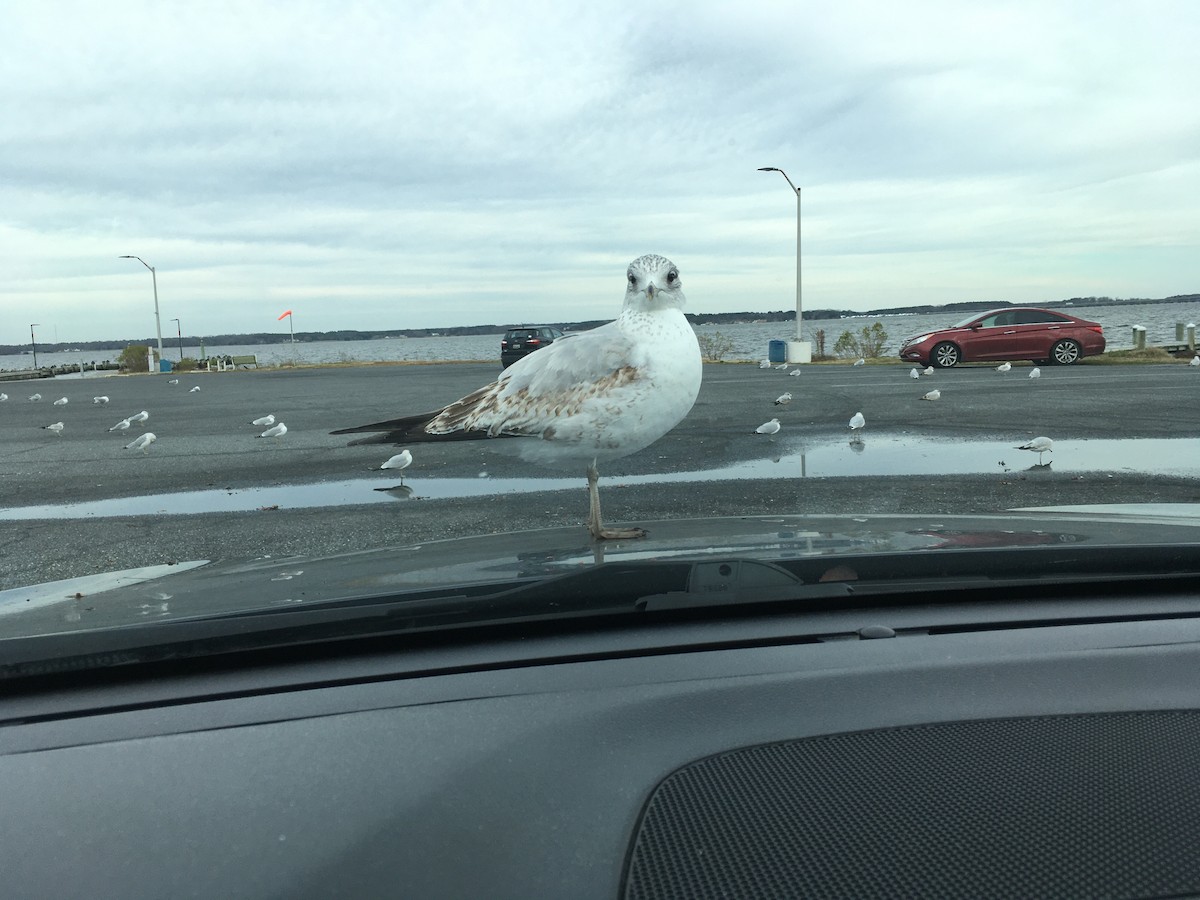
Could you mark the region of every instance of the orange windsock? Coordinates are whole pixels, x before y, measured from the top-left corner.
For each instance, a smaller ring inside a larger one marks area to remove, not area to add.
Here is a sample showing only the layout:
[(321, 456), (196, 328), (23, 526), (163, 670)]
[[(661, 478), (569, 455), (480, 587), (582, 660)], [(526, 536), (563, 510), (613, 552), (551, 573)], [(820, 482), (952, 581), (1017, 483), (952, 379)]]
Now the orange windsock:
[(277, 321), (281, 321), (284, 318), (292, 315), (292, 310), (287, 310), (282, 314), (278, 317)]

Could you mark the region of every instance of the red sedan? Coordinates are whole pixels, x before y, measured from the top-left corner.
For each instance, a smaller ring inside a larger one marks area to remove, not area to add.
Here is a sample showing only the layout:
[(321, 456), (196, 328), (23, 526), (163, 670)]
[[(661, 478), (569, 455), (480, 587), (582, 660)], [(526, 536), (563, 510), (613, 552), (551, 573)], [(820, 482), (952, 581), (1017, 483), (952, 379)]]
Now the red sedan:
[(898, 353), (903, 360), (938, 367), (952, 367), (963, 362), (999, 360), (1029, 360), (1039, 363), (1069, 365), (1084, 357), (1103, 353), (1106, 344), (1101, 324), (1058, 312), (1037, 308), (1011, 307), (975, 315), (950, 328), (926, 333), (906, 340)]

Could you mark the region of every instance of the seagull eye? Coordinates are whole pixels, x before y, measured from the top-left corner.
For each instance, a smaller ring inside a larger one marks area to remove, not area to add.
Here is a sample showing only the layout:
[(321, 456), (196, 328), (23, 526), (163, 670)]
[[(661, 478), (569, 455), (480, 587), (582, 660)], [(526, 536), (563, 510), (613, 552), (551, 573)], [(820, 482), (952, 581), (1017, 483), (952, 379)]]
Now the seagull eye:
[(677, 282), (679, 277), (677, 272), (675, 270), (671, 270), (667, 276), (667, 280), (669, 284), (673, 284)]
[(628, 280), (631, 285), (637, 285), (637, 279), (635, 274), (631, 272), (628, 275)]

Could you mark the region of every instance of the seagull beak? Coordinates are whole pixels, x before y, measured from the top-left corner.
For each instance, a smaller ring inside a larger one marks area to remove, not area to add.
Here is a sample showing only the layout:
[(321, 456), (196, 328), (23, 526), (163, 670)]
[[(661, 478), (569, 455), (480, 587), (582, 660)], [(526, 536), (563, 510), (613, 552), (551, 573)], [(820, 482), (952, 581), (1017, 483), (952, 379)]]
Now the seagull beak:
[(646, 286), (646, 291), (647, 299), (652, 302), (654, 299), (655, 291), (655, 287), (652, 281)]

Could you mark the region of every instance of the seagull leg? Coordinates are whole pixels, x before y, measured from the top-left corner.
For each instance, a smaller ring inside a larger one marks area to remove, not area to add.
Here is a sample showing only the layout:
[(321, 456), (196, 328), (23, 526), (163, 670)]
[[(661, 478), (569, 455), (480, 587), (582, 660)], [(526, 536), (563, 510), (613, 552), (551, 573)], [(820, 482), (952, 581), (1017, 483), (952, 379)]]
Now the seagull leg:
[(598, 490), (598, 484), (599, 474), (594, 462), (588, 466), (587, 475), (590, 505), (587, 527), (594, 540), (606, 540), (629, 539), (644, 537), (647, 533), (644, 529), (638, 528), (619, 529), (603, 527), (601, 520), (601, 511)]

